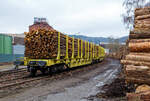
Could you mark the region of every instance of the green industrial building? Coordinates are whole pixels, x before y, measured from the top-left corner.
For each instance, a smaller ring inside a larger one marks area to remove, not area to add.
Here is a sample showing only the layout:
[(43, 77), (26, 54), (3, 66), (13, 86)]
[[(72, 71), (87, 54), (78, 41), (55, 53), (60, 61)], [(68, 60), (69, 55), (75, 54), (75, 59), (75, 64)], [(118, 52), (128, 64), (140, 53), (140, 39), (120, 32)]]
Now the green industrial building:
[(13, 50), (12, 41), (12, 37), (7, 35), (1, 34), (0, 35), (0, 54), (8, 54), (6, 55), (11, 54), (13, 54)]
[(0, 63), (3, 62), (10, 62), (14, 60), (13, 51), (12, 41), (12, 37), (7, 35), (3, 34), (0, 33)]

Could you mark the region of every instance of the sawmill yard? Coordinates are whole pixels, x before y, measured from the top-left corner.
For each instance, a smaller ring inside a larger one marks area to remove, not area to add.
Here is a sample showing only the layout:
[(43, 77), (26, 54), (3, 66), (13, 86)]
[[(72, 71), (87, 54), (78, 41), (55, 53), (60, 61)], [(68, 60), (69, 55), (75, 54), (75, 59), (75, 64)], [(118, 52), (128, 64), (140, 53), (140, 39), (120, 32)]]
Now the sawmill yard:
[[(99, 0), (87, 1), (76, 0), (76, 2), (72, 2), (71, 0), (63, 0), (67, 3), (60, 2), (53, 5), (52, 1), (46, 0), (35, 2), (35, 0), (23, 0), (19, 4), (19, 0), (14, 0), (11, 2), (7, 1), (2, 2), (5, 6), (8, 2), (10, 7), (16, 12), (16, 8), (18, 9), (18, 13), (21, 18), (14, 19), (13, 25), (9, 22), (2, 21), (1, 19), (9, 18), (0, 16), (0, 22), (4, 23), (4, 27), (0, 25), (2, 32), (9, 32), (5, 34), (0, 33), (0, 101), (150, 101), (150, 1), (146, 0), (124, 0), (124, 4), (121, 0), (113, 0), (106, 3), (106, 0)], [(129, 28), (125, 29), (122, 25), (120, 14), (122, 17), (125, 25)], [(31, 16), (34, 18), (34, 23), (27, 27), (27, 24), (31, 23)], [(22, 34), (8, 34), (10, 31), (18, 32)], [(39, 17), (34, 17), (35, 16), (45, 16), (50, 18), (50, 24), (47, 18)], [(22, 12), (29, 12), (29, 14), (24, 15)], [(26, 9), (21, 5), (25, 3)], [(125, 9), (127, 14), (123, 14), (120, 12), (125, 12)], [(6, 23), (10, 23), (10, 25), (6, 27)], [(124, 9), (119, 5), (123, 4)], [(12, 13), (15, 17), (17, 15), (13, 12)], [(71, 5), (68, 7), (66, 9), (66, 5)], [(26, 32), (23, 27), (27, 28)], [(58, 9), (54, 9), (54, 7), (58, 7)], [(84, 8), (83, 11), (79, 8)], [(86, 1), (87, 5), (84, 5)], [(76, 5), (79, 5), (78, 9)], [(21, 23), (17, 22), (21, 21)]]

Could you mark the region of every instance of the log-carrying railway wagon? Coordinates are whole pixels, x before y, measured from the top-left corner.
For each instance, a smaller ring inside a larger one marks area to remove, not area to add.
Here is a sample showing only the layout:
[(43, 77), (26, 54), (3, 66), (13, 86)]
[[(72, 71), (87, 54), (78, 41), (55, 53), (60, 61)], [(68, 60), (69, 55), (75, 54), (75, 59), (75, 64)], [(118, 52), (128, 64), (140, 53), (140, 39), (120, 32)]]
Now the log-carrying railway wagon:
[[(105, 52), (104, 48), (100, 46), (90, 42), (84, 41), (80, 39), (75, 39), (56, 31), (47, 31), (39, 30), (37, 31), (31, 31), (33, 32), (26, 33), (25, 42), (25, 56), (23, 61), (16, 61), (15, 64), (16, 66), (23, 65), (27, 66), (28, 70), (31, 74), (33, 76), (35, 76), (36, 73), (38, 69), (39, 70), (43, 73), (47, 72), (45, 71), (54, 72), (59, 70), (63, 70), (67, 68), (71, 68), (81, 66), (99, 62), (103, 60), (105, 56)], [(55, 54), (51, 55), (49, 54), (52, 53), (54, 52), (52, 51), (56, 51)], [(51, 47), (51, 51), (50, 49), (46, 49), (44, 48), (48, 48)], [(51, 52), (52, 48), (53, 48), (57, 48), (52, 50)], [(49, 38), (45, 38), (45, 36), (47, 37)], [(53, 37), (56, 36), (58, 37)], [(52, 41), (53, 39), (53, 43)]]

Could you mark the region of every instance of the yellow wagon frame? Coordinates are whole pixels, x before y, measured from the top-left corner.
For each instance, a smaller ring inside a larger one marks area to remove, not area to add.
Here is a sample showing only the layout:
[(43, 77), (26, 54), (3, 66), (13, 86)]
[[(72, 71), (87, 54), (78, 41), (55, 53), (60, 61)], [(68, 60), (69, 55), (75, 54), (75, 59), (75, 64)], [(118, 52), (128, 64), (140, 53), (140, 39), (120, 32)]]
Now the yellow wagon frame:
[[(78, 55), (76, 58), (74, 55), (74, 38), (72, 38), (72, 55), (69, 59), (68, 52), (68, 35), (66, 35), (66, 55), (64, 59), (60, 59), (61, 54), (59, 53), (61, 52), (60, 45), (60, 34), (58, 31), (58, 49), (57, 58), (55, 59), (30, 59), (26, 57), (24, 59), (24, 65), (27, 66), (28, 66), (30, 61), (44, 61), (46, 62), (46, 66), (50, 66), (58, 64), (65, 64), (70, 68), (74, 67), (81, 66), (85, 65), (90, 64), (94, 61), (101, 61), (103, 60), (105, 56), (105, 52), (104, 48), (100, 46), (93, 43), (92, 43), (85, 41), (85, 56), (83, 56), (83, 40), (81, 40), (81, 46), (80, 45), (80, 39), (78, 39)], [(98, 52), (95, 52), (94, 54), (94, 50), (97, 51), (95, 48), (95, 46), (98, 46)], [(93, 47), (89, 47), (90, 44)], [(80, 49), (80, 47), (81, 48), (81, 52)], [(89, 51), (90, 50), (92, 51)]]

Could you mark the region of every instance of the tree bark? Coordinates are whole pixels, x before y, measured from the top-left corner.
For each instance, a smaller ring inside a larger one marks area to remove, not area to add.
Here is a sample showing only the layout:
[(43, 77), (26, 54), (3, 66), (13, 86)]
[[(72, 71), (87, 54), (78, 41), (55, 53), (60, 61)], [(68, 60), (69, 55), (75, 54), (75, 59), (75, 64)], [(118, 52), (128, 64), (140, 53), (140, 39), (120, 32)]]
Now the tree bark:
[(127, 60), (121, 60), (121, 63), (125, 65), (129, 65), (142, 66), (150, 66), (150, 62), (145, 62), (139, 61)]
[(146, 14), (148, 15), (143, 15), (135, 17), (135, 20), (141, 20), (145, 19), (150, 18), (150, 14)]
[(150, 7), (147, 7), (143, 8), (139, 8), (135, 9), (135, 17), (143, 15), (146, 15), (150, 13)]
[(130, 41), (129, 46), (130, 52), (150, 52), (150, 42), (143, 42), (131, 43)]
[(138, 55), (134, 55), (128, 54), (130, 55), (127, 55), (125, 59), (128, 60), (139, 61), (150, 62), (150, 56), (146, 56)]
[(129, 39), (141, 39), (150, 38), (150, 29), (149, 31), (139, 30), (133, 30), (135, 31), (130, 31)]

